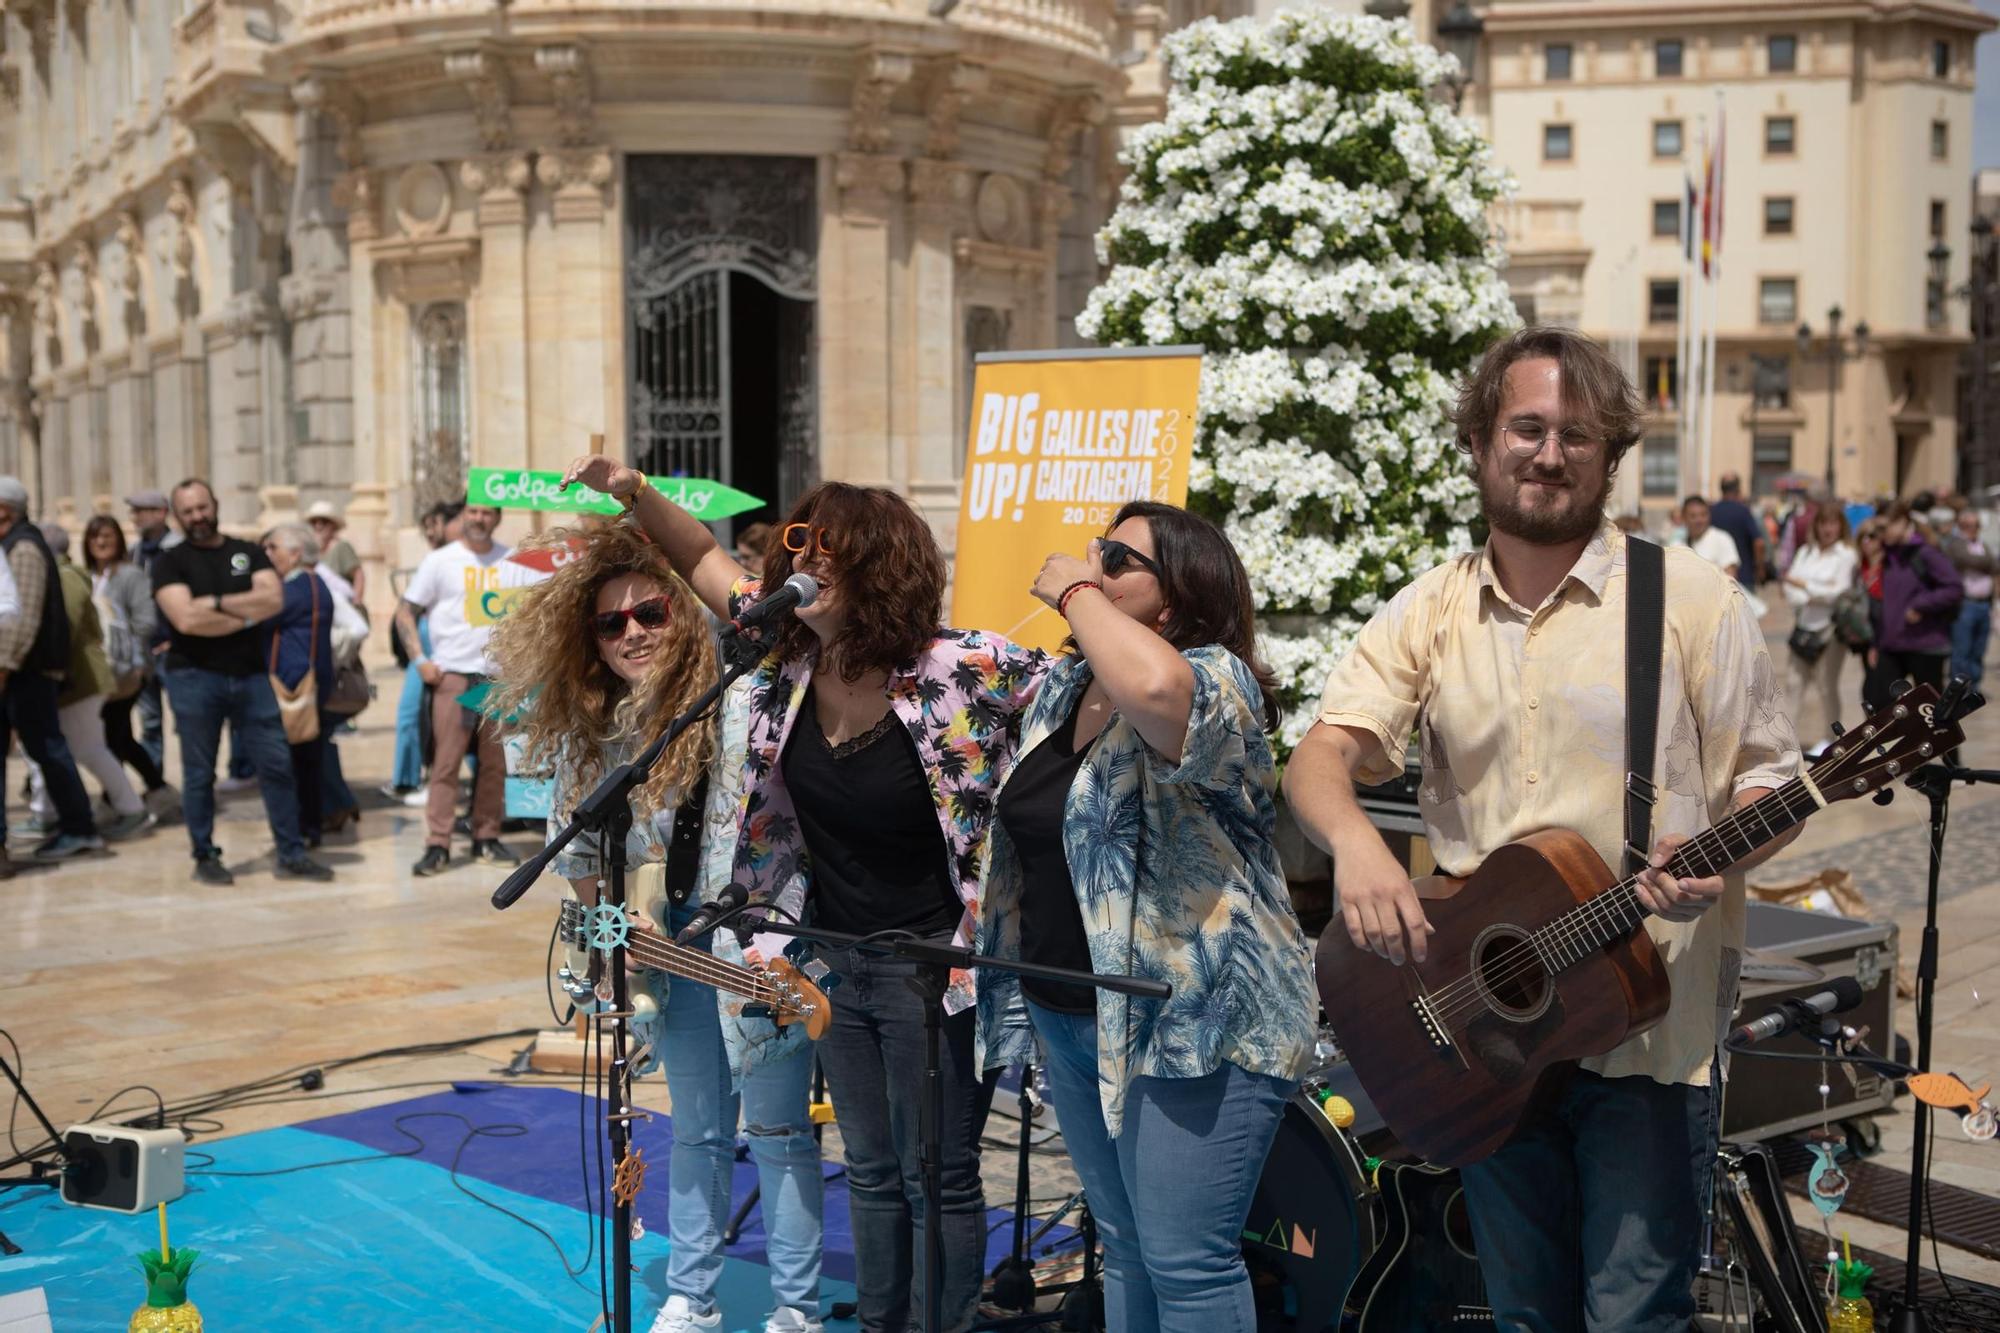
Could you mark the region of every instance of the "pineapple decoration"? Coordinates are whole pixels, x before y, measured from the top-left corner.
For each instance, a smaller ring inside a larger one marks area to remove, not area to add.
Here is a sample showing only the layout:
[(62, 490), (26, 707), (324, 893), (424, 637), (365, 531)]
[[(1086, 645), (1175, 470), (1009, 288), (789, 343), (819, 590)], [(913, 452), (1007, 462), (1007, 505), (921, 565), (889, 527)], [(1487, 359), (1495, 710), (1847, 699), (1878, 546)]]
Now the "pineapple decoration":
[(1866, 1295), (1866, 1285), (1873, 1272), (1871, 1265), (1851, 1260), (1851, 1249), (1843, 1236), (1845, 1257), (1832, 1265), (1837, 1292), (1827, 1308), (1828, 1333), (1872, 1333), (1875, 1327), (1873, 1307)]
[(173, 1250), (169, 1247), (165, 1203), (160, 1203), (159, 1208), (160, 1245), (158, 1250), (141, 1252), (137, 1257), (148, 1281), (147, 1302), (135, 1311), (128, 1325), (128, 1333), (202, 1333), (203, 1323), (198, 1308), (186, 1297), (186, 1286), (197, 1257), (194, 1249)]

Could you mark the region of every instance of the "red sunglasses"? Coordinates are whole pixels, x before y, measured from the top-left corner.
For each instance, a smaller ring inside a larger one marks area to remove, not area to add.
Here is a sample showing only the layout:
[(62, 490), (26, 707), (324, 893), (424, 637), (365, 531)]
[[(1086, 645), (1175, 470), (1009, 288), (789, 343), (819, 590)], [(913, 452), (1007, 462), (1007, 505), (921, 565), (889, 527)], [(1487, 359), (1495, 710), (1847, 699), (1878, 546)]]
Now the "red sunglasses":
[(605, 640), (615, 640), (623, 637), (626, 632), (628, 618), (646, 629), (658, 629), (666, 625), (669, 619), (669, 608), (665, 597), (656, 597), (626, 608), (597, 613), (592, 618), (592, 626), (598, 638)]

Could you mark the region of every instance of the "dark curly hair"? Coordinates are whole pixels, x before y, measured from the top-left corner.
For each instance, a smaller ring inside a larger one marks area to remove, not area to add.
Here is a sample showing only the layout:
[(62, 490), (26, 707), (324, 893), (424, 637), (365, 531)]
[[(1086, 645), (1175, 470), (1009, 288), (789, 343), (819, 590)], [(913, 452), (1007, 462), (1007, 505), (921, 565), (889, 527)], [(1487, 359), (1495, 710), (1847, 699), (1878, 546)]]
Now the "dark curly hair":
[[(871, 670), (892, 669), (917, 657), (936, 637), (941, 626), (946, 576), (945, 558), (930, 527), (903, 497), (889, 489), (828, 481), (799, 498), (767, 548), (762, 585), (775, 589), (796, 570), (799, 555), (785, 548), (780, 534), (795, 522), (827, 531), (830, 558), (847, 618), (823, 662), (851, 682)], [(811, 629), (796, 619), (786, 618), (773, 648), (785, 660), (796, 660), (812, 653), (819, 643)]]
[(1507, 373), (1518, 362), (1531, 359), (1553, 359), (1560, 365), (1568, 424), (1584, 428), (1605, 442), (1607, 476), (1614, 475), (1624, 455), (1641, 436), (1647, 413), (1642, 399), (1621, 368), (1601, 344), (1570, 328), (1530, 325), (1489, 346), (1461, 388), (1453, 414), (1458, 448), (1476, 458), (1498, 430)]

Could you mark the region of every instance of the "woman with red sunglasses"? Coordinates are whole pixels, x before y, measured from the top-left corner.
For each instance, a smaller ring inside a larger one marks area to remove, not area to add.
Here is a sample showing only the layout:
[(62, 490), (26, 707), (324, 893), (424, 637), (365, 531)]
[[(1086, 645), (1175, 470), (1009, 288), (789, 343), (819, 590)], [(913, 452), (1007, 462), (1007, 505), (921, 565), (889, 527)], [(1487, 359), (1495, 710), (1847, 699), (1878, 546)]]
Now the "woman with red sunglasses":
[[(822, 1175), (808, 1110), (809, 1059), (800, 1030), (730, 1013), (710, 986), (648, 969), (634, 978), (635, 1074), (663, 1064), (672, 1104), (667, 1300), (652, 1325), (653, 1333), (690, 1333), (724, 1326), (717, 1303), (739, 1116), (759, 1170), (774, 1307), (763, 1324), (768, 1333), (819, 1333)], [(519, 715), (531, 761), (554, 768), (553, 833), (610, 768), (635, 756), (716, 681), (719, 670), (709, 628), (694, 598), (658, 548), (628, 521), (580, 533), (552, 533), (577, 554), (529, 592), (495, 630), (490, 649), (499, 669), (497, 711)], [(631, 799), (634, 821), (627, 844), (628, 902), (672, 935), (730, 884), (749, 704), (741, 687), (727, 693), (716, 717), (692, 727), (669, 747)], [(601, 851), (586, 834), (551, 864), (584, 902), (597, 902)], [(732, 933), (712, 932), (697, 945), (731, 961), (743, 961)], [(669, 873), (670, 860), (697, 857), (697, 868)]]
[[(1046, 657), (991, 633), (941, 628), (946, 563), (926, 521), (890, 490), (826, 482), (800, 498), (765, 554), (762, 584), (750, 578), (701, 522), (659, 494), (633, 469), (598, 455), (573, 462), (565, 478), (622, 499), (711, 611), (732, 617), (797, 571), (819, 583), (818, 598), (770, 633), (771, 653), (751, 677), (747, 781), (736, 845), (737, 876), (757, 900), (808, 913), (819, 926), (860, 935), (890, 930), (968, 945), (976, 922), (979, 866), (1000, 778), (1012, 761), (1024, 712), (1047, 665)], [(921, 1309), (922, 1198), (916, 1111), (924, 1100), (923, 1002), (909, 989), (914, 963), (851, 951), (828, 951), (825, 961), (844, 978), (819, 1053), (842, 1130), (855, 1246), (858, 1314), (866, 1333), (905, 1333)], [(976, 1067), (972, 977), (960, 973), (944, 997), (942, 1176), (943, 1329), (956, 1333), (972, 1321), (983, 1276), (986, 1229), (977, 1144), (991, 1090)]]

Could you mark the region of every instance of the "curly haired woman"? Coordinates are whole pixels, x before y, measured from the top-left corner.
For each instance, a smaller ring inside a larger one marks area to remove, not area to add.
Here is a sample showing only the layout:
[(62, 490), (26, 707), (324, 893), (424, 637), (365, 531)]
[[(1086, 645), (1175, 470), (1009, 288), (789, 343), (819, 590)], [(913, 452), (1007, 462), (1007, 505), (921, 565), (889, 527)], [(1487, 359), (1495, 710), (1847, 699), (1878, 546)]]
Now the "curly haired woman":
[[(670, 1168), (668, 1296), (651, 1333), (691, 1333), (723, 1326), (714, 1294), (721, 1274), (739, 1111), (758, 1168), (767, 1228), (773, 1302), (766, 1333), (819, 1333), (822, 1176), (808, 1112), (809, 1059), (797, 1031), (725, 1012), (713, 987), (647, 969), (642, 981), (657, 1001), (657, 1019), (640, 1026), (636, 1073), (663, 1063), (671, 1101), (674, 1139)], [(498, 711), (519, 714), (530, 757), (556, 770), (552, 828), (558, 828), (609, 769), (636, 755), (715, 682), (719, 673), (710, 631), (693, 596), (655, 544), (622, 521), (584, 533), (553, 533), (577, 552), (549, 580), (531, 589), (495, 631), (491, 650), (499, 668)], [(673, 934), (728, 884), (743, 777), (747, 698), (740, 687), (726, 694), (717, 719), (692, 727), (674, 742), (631, 798), (634, 821), (627, 845), (632, 903)], [(552, 865), (581, 899), (596, 902), (602, 850), (580, 837)], [(669, 859), (698, 854), (700, 874), (668, 873)], [(737, 946), (726, 931), (701, 945), (729, 958)], [(681, 902), (665, 886), (683, 885)]]
[[(1024, 712), (1048, 660), (997, 635), (941, 627), (946, 564), (927, 523), (894, 491), (828, 482), (801, 497), (767, 550), (762, 573), (770, 587), (801, 571), (820, 583), (819, 596), (774, 632), (770, 654), (750, 678), (749, 777), (736, 848), (738, 880), (787, 909), (807, 908), (821, 927), (860, 934), (895, 929), (969, 944), (977, 917), (978, 871), (999, 780), (1013, 758)], [(922, 1197), (916, 1123), (923, 1096), (923, 1004), (908, 986), (914, 963), (842, 950), (824, 955), (843, 980), (820, 1054), (845, 1145), (861, 1326), (870, 1333), (904, 1333), (921, 1307)], [(977, 1145), (989, 1093), (975, 1061), (972, 978), (959, 974), (944, 998), (941, 1304), (945, 1333), (956, 1333), (972, 1322), (982, 1279), (986, 1229)], [(751, 578), (700, 522), (646, 484), (643, 474), (600, 455), (574, 461), (565, 478), (623, 499), (702, 600), (718, 615), (739, 615), (766, 586)]]

